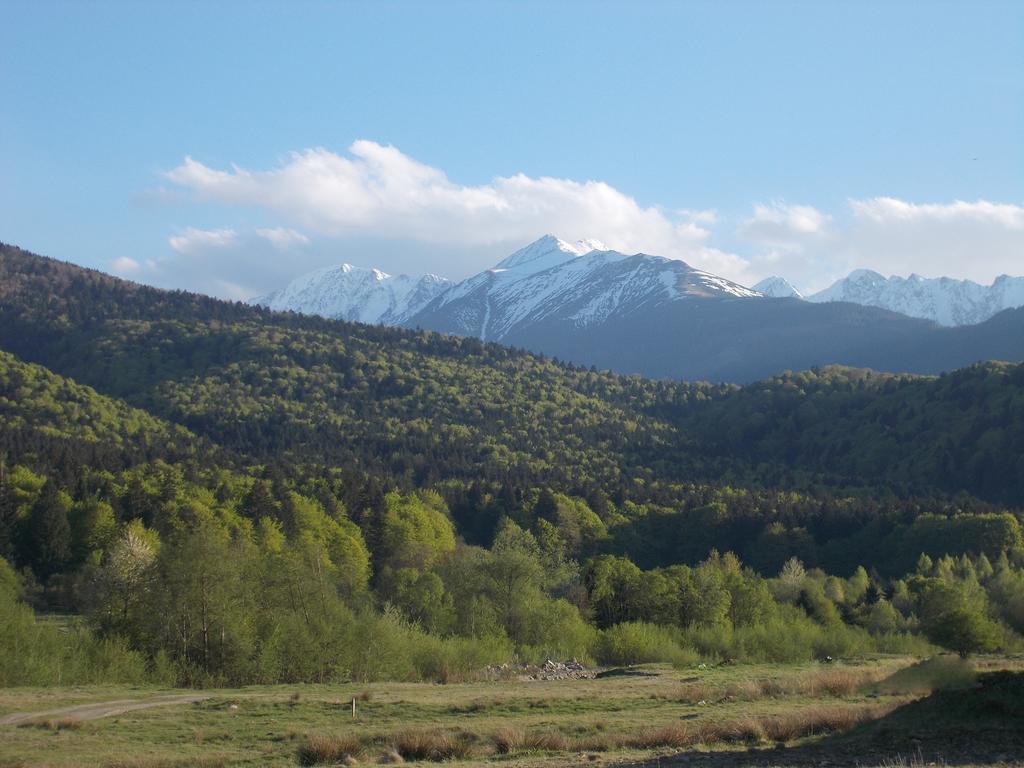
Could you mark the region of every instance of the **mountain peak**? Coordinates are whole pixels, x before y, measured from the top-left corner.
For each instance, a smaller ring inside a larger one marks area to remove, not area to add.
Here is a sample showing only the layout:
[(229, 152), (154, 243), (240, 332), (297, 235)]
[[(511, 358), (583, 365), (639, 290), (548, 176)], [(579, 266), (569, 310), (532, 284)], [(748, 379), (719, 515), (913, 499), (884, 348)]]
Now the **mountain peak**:
[(327, 267), (299, 276), (281, 289), (265, 296), (253, 299), (251, 303), (261, 305), (277, 311), (290, 311), (369, 323), (399, 324), (449, 287), (451, 282), (435, 275), (413, 276), (401, 275), (393, 276), (379, 269), (359, 267), (347, 262), (337, 266)]
[(605, 250), (604, 244), (594, 239), (585, 239), (570, 243), (550, 234), (546, 234), (537, 240), (516, 251), (493, 267), (500, 270), (519, 269), (528, 266), (530, 272), (540, 271), (596, 250)]
[(853, 270), (847, 277), (836, 282), (836, 284), (847, 281), (863, 283), (864, 282), (876, 283), (886, 281), (886, 279), (882, 274), (870, 269), (861, 268)]
[(803, 298), (802, 294), (785, 278), (778, 276), (773, 276), (763, 279), (751, 288), (769, 298)]

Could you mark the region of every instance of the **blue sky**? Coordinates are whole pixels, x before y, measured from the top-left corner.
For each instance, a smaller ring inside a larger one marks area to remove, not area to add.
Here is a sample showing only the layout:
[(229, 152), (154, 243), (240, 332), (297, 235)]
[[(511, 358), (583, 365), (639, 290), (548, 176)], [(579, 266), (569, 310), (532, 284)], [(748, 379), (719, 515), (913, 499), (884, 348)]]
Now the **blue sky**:
[(814, 289), (854, 267), (990, 280), (1003, 271), (1024, 275), (1024, 7), (1020, 2), (394, 3), (67, 3), (6, 1), (0, 39), (0, 239), (40, 252), (149, 282), (238, 297), (274, 287), (303, 270), (338, 262), (461, 278), (549, 230), (568, 239), (596, 237), (622, 250), (664, 253), (746, 282), (777, 272)]

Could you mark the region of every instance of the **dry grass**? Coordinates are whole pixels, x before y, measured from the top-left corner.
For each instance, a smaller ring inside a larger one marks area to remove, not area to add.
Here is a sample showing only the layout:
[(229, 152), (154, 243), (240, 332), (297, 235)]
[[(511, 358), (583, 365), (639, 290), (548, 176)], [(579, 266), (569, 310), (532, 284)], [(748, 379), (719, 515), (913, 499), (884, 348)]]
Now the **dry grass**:
[(82, 728), (83, 721), (73, 718), (35, 718), (17, 723), (17, 727), (22, 728), (37, 728), (56, 731), (61, 730), (73, 730)]
[(777, 742), (785, 742), (808, 736), (819, 735), (847, 730), (861, 723), (876, 719), (892, 711), (896, 704), (862, 707), (836, 706), (826, 706), (779, 715), (759, 718), (766, 739)]
[(120, 759), (103, 763), (103, 768), (221, 768), (227, 764), (226, 758), (219, 756), (209, 756), (205, 757), (177, 758), (134, 757)]
[(555, 731), (529, 731), (512, 727), (503, 728), (491, 735), (496, 752), (508, 755), (531, 751), (576, 752), (604, 752), (626, 749), (644, 750), (669, 748), (686, 749), (701, 745), (726, 744), (755, 744), (763, 742), (788, 742), (799, 738), (845, 730), (888, 713), (896, 705), (856, 706), (835, 706), (810, 708), (781, 715), (739, 718), (716, 722), (676, 722), (644, 729), (636, 732), (615, 734), (602, 732), (571, 739)]
[(714, 685), (710, 683), (693, 683), (682, 686), (675, 698), (684, 703), (717, 702), (727, 700), (752, 701), (768, 698), (803, 697), (818, 697), (825, 696), (840, 697), (849, 695), (878, 682), (888, 675), (888, 671), (876, 668), (837, 668), (819, 670), (809, 673), (783, 678), (737, 681), (722, 685)]
[(509, 726), (500, 729), (491, 736), (496, 750), (500, 754), (514, 754), (520, 752), (525, 751), (526, 737), (526, 733), (523, 729)]
[(471, 753), (474, 736), (465, 732), (457, 732), (436, 728), (415, 728), (401, 731), (391, 736), (390, 743), (394, 750), (406, 760), (419, 760), (438, 761), (467, 758)]
[(324, 764), (336, 764), (357, 758), (364, 752), (364, 745), (361, 739), (353, 734), (327, 735), (318, 734), (309, 736), (306, 743), (299, 747), (296, 754), (299, 765), (308, 766)]
[[(897, 704), (849, 705), (837, 704), (808, 707), (776, 715), (755, 715), (722, 720), (680, 720), (631, 731), (599, 729), (573, 736), (551, 727), (524, 728), (504, 725), (489, 734), (439, 728), (410, 728), (374, 736), (371, 743), (382, 749), (380, 762), (411, 761), (440, 761), (487, 757), (493, 755), (513, 756), (536, 752), (555, 753), (606, 753), (620, 750), (689, 749), (699, 746), (753, 744), (787, 742), (806, 737), (846, 730), (860, 723), (880, 717), (892, 710)], [(310, 736), (297, 752), (298, 763), (305, 766), (350, 763), (365, 754), (369, 742), (353, 734), (325, 736)]]

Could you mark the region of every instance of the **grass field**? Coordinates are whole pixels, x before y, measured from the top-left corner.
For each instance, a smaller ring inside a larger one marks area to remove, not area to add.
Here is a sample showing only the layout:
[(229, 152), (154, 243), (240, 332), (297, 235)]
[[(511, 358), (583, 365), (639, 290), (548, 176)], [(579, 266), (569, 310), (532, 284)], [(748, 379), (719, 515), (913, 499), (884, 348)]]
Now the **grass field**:
[[(978, 686), (973, 673), (954, 658), (915, 666), (912, 659), (888, 658), (827, 665), (744, 665), (683, 669), (653, 666), (614, 670), (594, 680), (480, 682), (442, 685), (396, 684), (252, 687), (234, 690), (180, 691), (114, 687), (0, 690), (0, 732), (0, 766), (92, 766), (146, 768), (189, 766), (285, 766), (451, 761), (464, 765), (536, 766), (581, 763), (702, 761), (725, 765), (764, 762), (772, 764), (909, 764), (942, 747), (960, 764), (971, 761), (969, 752), (957, 753), (958, 745), (973, 741), (965, 726), (987, 734), (985, 744), (976, 747), (977, 763), (1024, 761), (1011, 726), (1024, 726), (1024, 692), (1019, 675), (986, 675), (987, 669), (1024, 669), (1021, 660), (994, 659), (983, 661), (980, 680), (1010, 680), (1009, 687)], [(986, 699), (969, 705), (986, 715), (980, 720), (948, 715), (981, 690)], [(945, 723), (953, 736), (944, 742), (935, 728)], [(152, 708), (130, 709), (138, 703), (160, 703)], [(931, 694), (939, 684), (953, 691)], [(942, 694), (953, 698), (935, 704)]]

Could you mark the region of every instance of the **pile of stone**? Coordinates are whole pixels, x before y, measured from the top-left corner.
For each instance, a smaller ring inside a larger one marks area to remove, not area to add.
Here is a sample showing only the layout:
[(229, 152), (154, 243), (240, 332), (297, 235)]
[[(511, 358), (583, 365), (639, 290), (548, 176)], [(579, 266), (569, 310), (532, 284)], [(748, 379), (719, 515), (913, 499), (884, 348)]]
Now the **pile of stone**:
[(530, 679), (539, 680), (572, 680), (593, 678), (597, 671), (588, 669), (581, 663), (574, 658), (565, 662), (557, 662), (550, 659), (546, 660), (543, 665), (535, 669)]
[(589, 669), (575, 658), (565, 662), (559, 662), (548, 659), (541, 666), (527, 665), (512, 665), (506, 664), (486, 668), (489, 675), (496, 679), (540, 680), (544, 681), (588, 679), (595, 678), (599, 670), (595, 669)]

